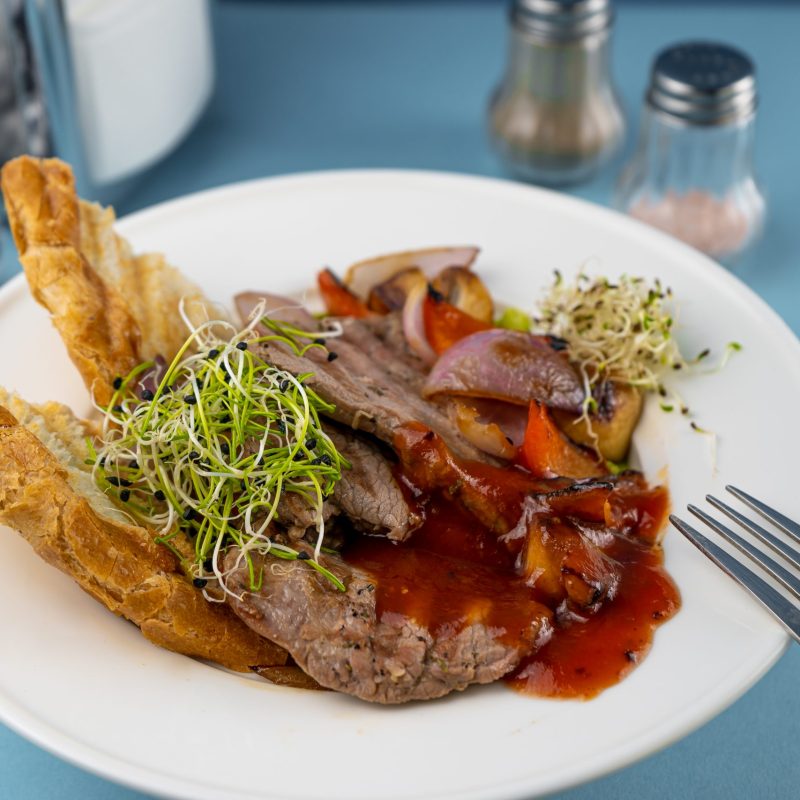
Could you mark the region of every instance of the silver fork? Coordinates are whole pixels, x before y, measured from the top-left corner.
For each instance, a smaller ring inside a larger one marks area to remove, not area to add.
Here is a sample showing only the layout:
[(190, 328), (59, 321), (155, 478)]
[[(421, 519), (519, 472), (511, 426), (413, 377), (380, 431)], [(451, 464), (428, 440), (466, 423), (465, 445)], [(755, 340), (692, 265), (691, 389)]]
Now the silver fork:
[[(785, 628), (796, 641), (800, 641), (800, 579), (788, 567), (800, 571), (800, 550), (787, 544), (772, 533), (713, 496), (707, 495), (706, 500), (747, 531), (757, 540), (772, 550), (781, 561), (776, 560), (694, 505), (688, 505), (688, 510), (739, 550), (795, 597), (795, 601), (791, 601), (765, 581), (757, 572), (732, 556), (690, 525), (673, 514), (669, 519), (680, 532), (713, 562), (741, 585), (767, 609)], [(800, 545), (800, 525), (774, 509), (739, 489), (729, 485), (725, 489), (782, 531)]]

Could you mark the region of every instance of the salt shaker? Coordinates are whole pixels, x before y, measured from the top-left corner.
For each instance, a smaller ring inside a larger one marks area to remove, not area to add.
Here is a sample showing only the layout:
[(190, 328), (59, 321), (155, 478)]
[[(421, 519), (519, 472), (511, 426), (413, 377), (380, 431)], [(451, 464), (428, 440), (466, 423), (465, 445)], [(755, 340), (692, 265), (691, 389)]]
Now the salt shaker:
[(610, 0), (514, 0), (512, 5), (509, 60), (504, 78), (492, 96), (489, 109), (489, 129), (493, 146), (513, 173), (531, 181), (554, 185), (573, 183), (587, 179), (615, 153), (624, 135), (624, 116), (612, 83), (609, 54), (613, 15)]
[(753, 174), (754, 127), (757, 96), (753, 62), (741, 50), (713, 42), (689, 42), (672, 46), (659, 53), (654, 62), (644, 107), (641, 133), (636, 153), (619, 178), (615, 199), (616, 207), (683, 240), (720, 261), (730, 263), (758, 238), (765, 218), (765, 201)]

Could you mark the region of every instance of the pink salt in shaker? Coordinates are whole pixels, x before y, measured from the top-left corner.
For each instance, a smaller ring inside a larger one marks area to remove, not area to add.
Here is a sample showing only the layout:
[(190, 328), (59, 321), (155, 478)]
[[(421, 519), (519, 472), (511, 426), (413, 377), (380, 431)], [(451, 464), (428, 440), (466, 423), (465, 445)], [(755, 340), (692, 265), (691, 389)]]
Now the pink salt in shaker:
[(615, 205), (625, 212), (681, 239), (718, 260), (730, 264), (757, 239), (763, 228), (766, 204), (753, 172), (753, 139), (757, 97), (753, 63), (743, 52), (728, 46), (709, 42), (691, 42), (670, 46), (656, 57), (646, 98), (638, 148), (631, 162), (624, 168), (617, 185)]

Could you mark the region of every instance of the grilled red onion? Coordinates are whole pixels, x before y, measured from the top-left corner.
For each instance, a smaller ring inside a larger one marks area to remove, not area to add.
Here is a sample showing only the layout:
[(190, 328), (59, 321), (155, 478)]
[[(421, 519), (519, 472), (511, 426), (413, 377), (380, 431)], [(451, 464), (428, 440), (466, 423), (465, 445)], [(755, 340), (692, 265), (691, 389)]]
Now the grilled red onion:
[(526, 406), (535, 399), (550, 407), (579, 413), (585, 395), (579, 375), (563, 354), (554, 351), (546, 338), (533, 336), (525, 332), (502, 329), (492, 329), (473, 334), (457, 342), (439, 357), (426, 380), (422, 393), (426, 397), (441, 394), (491, 398)]
[(411, 289), (407, 297), (402, 311), (403, 331), (407, 342), (413, 351), (428, 365), (433, 364), (437, 358), (436, 354), (429, 343), (426, 334), (423, 311), (423, 307), (428, 291), (428, 283), (422, 282)]

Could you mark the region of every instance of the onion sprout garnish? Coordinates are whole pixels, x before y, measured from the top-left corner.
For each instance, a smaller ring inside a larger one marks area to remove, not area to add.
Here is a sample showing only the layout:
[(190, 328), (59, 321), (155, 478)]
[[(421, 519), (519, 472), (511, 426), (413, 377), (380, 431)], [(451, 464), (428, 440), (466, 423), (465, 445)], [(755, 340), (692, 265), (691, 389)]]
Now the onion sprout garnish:
[[(229, 544), (237, 544), (249, 568), (251, 590), (259, 588), (262, 576), (255, 569), (251, 553), (269, 554), (279, 559), (301, 560), (343, 590), (345, 585), (319, 562), (325, 531), (323, 503), (348, 465), (320, 424), (319, 414), (334, 409), (303, 383), (310, 375), (295, 375), (272, 366), (260, 357), (258, 343), (276, 340), (302, 354), (313, 347), (325, 349), (324, 339), (337, 333), (306, 332), (263, 316), (263, 305), (243, 330), (216, 319), (194, 326), (181, 310), (191, 333), (171, 364), (147, 361), (114, 382), (114, 395), (104, 413), (101, 444), (89, 451), (95, 480), (139, 522), (159, 531), (157, 540), (181, 556), (173, 541), (183, 529), (194, 542), (194, 555), (183, 566), (199, 588), (214, 577), (227, 593), (221, 555)], [(281, 498), (289, 493), (302, 497), (314, 512), (317, 537), (314, 556), (273, 539), (271, 524), (279, 520)]]

